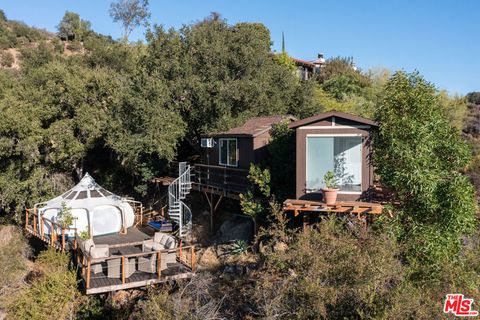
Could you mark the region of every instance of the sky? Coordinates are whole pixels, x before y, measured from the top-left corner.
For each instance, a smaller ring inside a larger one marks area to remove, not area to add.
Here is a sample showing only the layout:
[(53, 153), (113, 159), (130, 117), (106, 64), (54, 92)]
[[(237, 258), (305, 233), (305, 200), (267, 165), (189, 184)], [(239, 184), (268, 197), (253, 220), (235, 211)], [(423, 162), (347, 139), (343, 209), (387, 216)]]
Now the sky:
[[(363, 70), (382, 68), (410, 71), (417, 70), (429, 81), (433, 83), (440, 89), (446, 89), (452, 94), (465, 94), (472, 91), (480, 91), (480, 0), (389, 0), (297, 0), (293, 1), (271, 0), (150, 0), (151, 23), (177, 28), (202, 19), (212, 12), (219, 12), (231, 25), (240, 22), (261, 22), (270, 29), (274, 50), (281, 51), (281, 36), (284, 31), (287, 52), (297, 59), (314, 60), (319, 52), (324, 53), (326, 58), (338, 56), (353, 57), (357, 66)], [(120, 39), (122, 29), (120, 24), (113, 22), (108, 14), (111, 0), (0, 0), (0, 9), (4, 10), (8, 19), (19, 20), (36, 27), (54, 31), (66, 10), (77, 12), (84, 19), (91, 21), (93, 30)], [(144, 40), (144, 28), (134, 31), (129, 40)]]

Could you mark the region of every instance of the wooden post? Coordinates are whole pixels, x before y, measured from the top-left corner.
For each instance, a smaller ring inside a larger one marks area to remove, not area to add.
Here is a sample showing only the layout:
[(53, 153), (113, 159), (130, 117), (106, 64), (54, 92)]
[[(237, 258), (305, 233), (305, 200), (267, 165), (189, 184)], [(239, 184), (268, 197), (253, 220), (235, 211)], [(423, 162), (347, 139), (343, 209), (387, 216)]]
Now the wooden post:
[(44, 220), (43, 216), (41, 216), (39, 217), (40, 221), (41, 235), (41, 239), (44, 240)]
[(30, 210), (26, 209), (25, 224), (25, 228), (29, 227), (28, 226), (29, 215), (29, 211)]
[(36, 235), (37, 231), (37, 211), (35, 206), (34, 210), (33, 221), (33, 229)]
[(180, 238), (179, 249), (179, 259), (181, 263), (182, 260), (182, 241)]
[(192, 272), (195, 272), (196, 266), (196, 262), (194, 246), (193, 244), (191, 247), (191, 266)]
[(62, 252), (66, 251), (65, 250), (65, 230), (63, 227), (61, 232), (62, 234)]
[(88, 258), (87, 270), (86, 281), (86, 287), (87, 289), (90, 288), (90, 281), (91, 265), (91, 260), (89, 256)]
[(82, 276), (85, 277), (85, 269), (86, 271), (85, 266), (85, 256), (82, 250)]
[(121, 258), (121, 264), (122, 280), (122, 284), (125, 284), (125, 258), (123, 255)]
[(157, 276), (159, 280), (161, 277), (161, 252), (159, 251), (157, 251)]
[(308, 233), (309, 225), (309, 218), (308, 213), (307, 215), (304, 211), (303, 214), (303, 231), (304, 233)]
[(55, 238), (55, 230), (53, 221), (50, 221), (51, 229), (51, 246), (54, 246)]

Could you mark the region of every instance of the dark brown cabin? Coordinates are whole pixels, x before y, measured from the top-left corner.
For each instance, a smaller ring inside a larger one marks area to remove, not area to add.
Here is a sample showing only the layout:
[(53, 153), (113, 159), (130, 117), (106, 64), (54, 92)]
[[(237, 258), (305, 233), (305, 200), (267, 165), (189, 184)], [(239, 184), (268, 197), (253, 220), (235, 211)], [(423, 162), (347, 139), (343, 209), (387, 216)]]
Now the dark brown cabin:
[(338, 201), (349, 201), (368, 200), (373, 186), (373, 167), (371, 161), (371, 131), (378, 126), (374, 121), (342, 112), (331, 111), (293, 122), (288, 126), (296, 131), (296, 198), (308, 200), (322, 200), (322, 194), (321, 190), (324, 186), (323, 177), (327, 171), (333, 171), (337, 179), (339, 190)]
[(271, 137), (270, 132), (273, 125), (284, 120), (293, 121), (296, 119), (291, 116), (267, 116), (251, 118), (242, 125), (224, 132), (207, 135), (203, 135), (201, 143), (203, 151), (201, 164), (195, 164), (195, 171), (197, 183), (201, 185), (212, 187), (217, 187), (221, 190), (228, 192), (240, 193), (245, 192), (249, 185), (247, 177), (249, 168), (252, 163), (256, 164), (264, 162), (268, 158), (267, 145)]

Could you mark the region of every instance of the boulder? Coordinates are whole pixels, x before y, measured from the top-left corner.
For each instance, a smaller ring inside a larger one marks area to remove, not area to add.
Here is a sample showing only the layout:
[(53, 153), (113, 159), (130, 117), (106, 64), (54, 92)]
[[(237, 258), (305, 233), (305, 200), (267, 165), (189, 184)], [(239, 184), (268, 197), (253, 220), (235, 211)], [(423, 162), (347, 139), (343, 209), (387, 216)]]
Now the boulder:
[(253, 238), (253, 232), (254, 225), (252, 220), (250, 217), (239, 215), (235, 215), (223, 223), (214, 238), (214, 243), (226, 243), (231, 242), (237, 240), (243, 240), (249, 243)]

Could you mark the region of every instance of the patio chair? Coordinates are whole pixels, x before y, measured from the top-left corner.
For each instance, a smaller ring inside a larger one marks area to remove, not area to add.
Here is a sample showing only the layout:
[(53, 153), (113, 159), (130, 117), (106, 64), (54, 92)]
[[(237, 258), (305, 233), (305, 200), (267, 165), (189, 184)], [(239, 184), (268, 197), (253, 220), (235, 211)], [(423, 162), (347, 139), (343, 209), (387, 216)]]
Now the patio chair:
[(153, 239), (151, 239), (143, 241), (142, 247), (142, 251), (144, 252), (153, 251), (157, 251), (167, 249), (171, 249), (176, 247), (176, 240), (173, 236), (160, 232), (156, 232)]
[(93, 273), (96, 274), (102, 272), (103, 267), (102, 263), (106, 261), (105, 260), (100, 258), (105, 258), (109, 257), (109, 245), (103, 244), (98, 244), (98, 245), (94, 243), (93, 239), (89, 239), (85, 241), (84, 240), (82, 248), (85, 253), (86, 253), (93, 259), (102, 259), (91, 265)]
[[(138, 262), (138, 270), (143, 272), (150, 273), (157, 273), (157, 254), (152, 254), (152, 255), (141, 257), (139, 257)], [(176, 254), (175, 250), (170, 252), (161, 252), (161, 266), (160, 270), (162, 271), (167, 269), (170, 264), (176, 264)]]
[[(111, 259), (107, 260), (107, 277), (110, 278), (121, 278), (122, 267), (121, 264), (121, 258), (117, 258), (119, 259)], [(136, 270), (136, 260), (135, 258), (131, 258), (129, 259), (125, 259), (125, 264), (124, 268), (125, 272), (125, 278), (127, 278), (131, 276)]]

